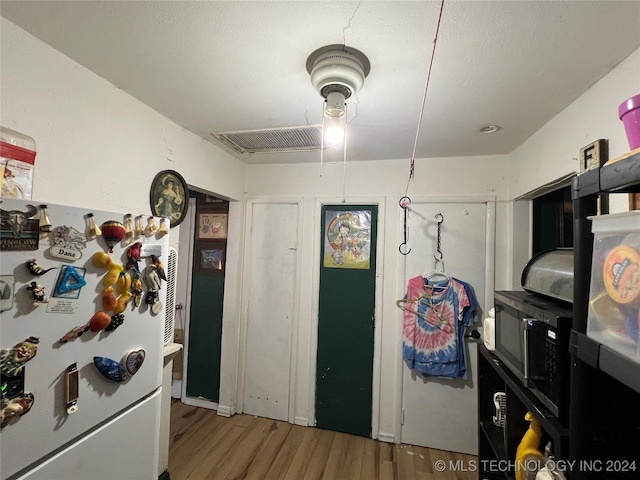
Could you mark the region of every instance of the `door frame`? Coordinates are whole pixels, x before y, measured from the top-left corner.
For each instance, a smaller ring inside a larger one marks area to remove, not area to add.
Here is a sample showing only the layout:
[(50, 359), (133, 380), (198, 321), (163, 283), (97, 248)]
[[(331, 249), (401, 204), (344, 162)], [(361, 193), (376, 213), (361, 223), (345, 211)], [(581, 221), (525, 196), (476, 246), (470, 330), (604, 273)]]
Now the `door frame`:
[(187, 246), (186, 251), (179, 247), (179, 261), (186, 261), (188, 266), (188, 272), (186, 280), (186, 298), (184, 303), (183, 312), (185, 322), (185, 326), (183, 352), (183, 367), (181, 389), (181, 402), (188, 405), (193, 406), (217, 410), (219, 404), (202, 398), (188, 396), (187, 392), (189, 352), (189, 338), (191, 303), (191, 293), (193, 269), (193, 256), (195, 241), (196, 218), (197, 212), (197, 203), (195, 198), (189, 198), (188, 210), (187, 216), (183, 222), (179, 231), (179, 246)]
[(298, 334), (300, 314), (300, 288), (301, 278), (303, 225), (304, 213), (304, 199), (300, 197), (283, 198), (265, 197), (255, 197), (245, 199), (245, 220), (244, 231), (247, 232), (244, 237), (243, 250), (242, 280), (240, 306), (238, 341), (238, 359), (237, 394), (236, 399), (238, 412), (242, 413), (244, 409), (245, 377), (247, 364), (246, 359), (246, 352), (249, 300), (248, 295), (250, 279), (249, 274), (252, 260), (251, 230), (253, 218), (253, 204), (286, 204), (298, 206), (297, 223), (296, 264), (295, 272), (291, 326), (289, 383), (288, 408), (288, 423), (294, 423), (295, 413), (296, 373), (296, 365), (298, 345)]
[(378, 205), (376, 259), (375, 308), (373, 364), (371, 438), (377, 439), (379, 432), (381, 375), (382, 316), (383, 298), (384, 236), (386, 197), (357, 197), (349, 198), (347, 202), (341, 197), (317, 197), (315, 201), (314, 216), (314, 228), (312, 298), (312, 316), (310, 328), (309, 396), (308, 398), (309, 426), (316, 426), (316, 415), (315, 411), (319, 312), (321, 241), (323, 237), (321, 230), (322, 207), (326, 205)]
[[(496, 214), (496, 199), (495, 195), (480, 196), (475, 195), (462, 197), (430, 196), (413, 197), (411, 203), (421, 204), (430, 203), (486, 203), (485, 222), (485, 290), (484, 307), (486, 312), (493, 307), (495, 286), (495, 244)], [(398, 308), (396, 334), (397, 355), (398, 360), (395, 378), (397, 382), (395, 386), (397, 411), (395, 416), (394, 429), (395, 443), (401, 443), (402, 429), (403, 383), (403, 370), (405, 363), (402, 359), (402, 325), (403, 312)], [(404, 257), (398, 263), (398, 290), (403, 296), (406, 289), (406, 279), (404, 278), (406, 266), (406, 261)], [(398, 212), (398, 225), (402, 227), (404, 211), (399, 207)], [(482, 330), (481, 322), (477, 328)]]

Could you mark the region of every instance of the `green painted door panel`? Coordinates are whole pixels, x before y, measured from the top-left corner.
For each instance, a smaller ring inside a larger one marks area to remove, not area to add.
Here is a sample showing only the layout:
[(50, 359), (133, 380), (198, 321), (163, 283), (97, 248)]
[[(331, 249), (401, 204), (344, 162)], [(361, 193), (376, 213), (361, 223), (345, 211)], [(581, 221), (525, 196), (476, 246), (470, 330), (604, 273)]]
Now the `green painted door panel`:
[(195, 275), (192, 276), (191, 308), (189, 332), (187, 376), (186, 394), (190, 397), (202, 397), (213, 402), (219, 402), (222, 320), (224, 285), (224, 276)]
[[(322, 207), (322, 239), (319, 299), (318, 344), (316, 382), (316, 427), (367, 437), (371, 436), (373, 359), (374, 341), (375, 284), (377, 205), (328, 205)], [(326, 210), (343, 212), (371, 211), (370, 260), (368, 269), (329, 268), (324, 266), (326, 223)]]

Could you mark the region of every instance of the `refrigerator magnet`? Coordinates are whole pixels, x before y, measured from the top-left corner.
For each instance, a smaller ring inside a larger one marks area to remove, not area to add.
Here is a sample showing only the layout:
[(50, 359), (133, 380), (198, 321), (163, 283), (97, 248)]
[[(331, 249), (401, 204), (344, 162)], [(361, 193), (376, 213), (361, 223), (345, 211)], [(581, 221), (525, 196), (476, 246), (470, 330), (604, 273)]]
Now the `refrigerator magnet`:
[(12, 377), (21, 374), (25, 363), (30, 360), (36, 355), (38, 348), (39, 338), (32, 336), (10, 348), (0, 350), (1, 371), (2, 375)]
[(140, 350), (130, 352), (125, 356), (124, 363), (126, 371), (131, 375), (135, 375), (140, 368), (145, 358), (145, 349), (138, 349)]
[(103, 376), (112, 381), (117, 382), (123, 382), (127, 377), (126, 372), (123, 366), (118, 362), (112, 359), (105, 357), (97, 356), (93, 357), (94, 364), (98, 370)]
[(66, 368), (65, 375), (65, 402), (67, 415), (74, 413), (78, 410), (77, 402), (79, 395), (79, 372), (77, 368), (77, 363), (73, 363)]
[(73, 227), (67, 226), (60, 226), (53, 229), (53, 246), (50, 247), (49, 252), (52, 256), (69, 261), (74, 261), (80, 259), (82, 256), (82, 251), (86, 246), (87, 236), (83, 233)]
[(9, 310), (13, 307), (13, 300), (15, 284), (15, 277), (12, 275), (0, 275), (0, 312), (4, 311)]
[(39, 212), (36, 207), (32, 205), (26, 205), (28, 211), (14, 210), (8, 210), (0, 209), (2, 222), (0, 228), (0, 250), (12, 251), (23, 250), (38, 250), (39, 242), (39, 220), (31, 218)]
[(37, 260), (35, 258), (31, 258), (33, 259), (28, 260), (26, 264), (29, 270), (29, 271), (32, 275), (39, 276), (43, 275), (58, 267), (51, 267), (46, 269), (41, 267), (37, 264)]
[(27, 290), (30, 291), (33, 299), (32, 303), (33, 307), (38, 307), (42, 303), (46, 303), (47, 301), (45, 298), (45, 292), (44, 287), (39, 284), (35, 281), (32, 281), (29, 286), (26, 287)]
[(19, 396), (9, 399), (3, 397), (2, 399), (0, 411), (0, 428), (4, 428), (11, 420), (27, 413), (31, 408), (34, 402), (34, 395), (30, 393), (26, 393), (22, 392)]

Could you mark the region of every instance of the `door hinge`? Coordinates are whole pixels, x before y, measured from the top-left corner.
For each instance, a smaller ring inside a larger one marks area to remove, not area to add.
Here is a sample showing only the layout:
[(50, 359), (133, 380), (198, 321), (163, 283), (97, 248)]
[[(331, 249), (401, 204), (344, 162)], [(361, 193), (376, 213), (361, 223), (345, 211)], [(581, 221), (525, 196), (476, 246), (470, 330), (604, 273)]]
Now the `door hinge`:
[(405, 412), (403, 408), (401, 411), (401, 425), (404, 425), (404, 420)]

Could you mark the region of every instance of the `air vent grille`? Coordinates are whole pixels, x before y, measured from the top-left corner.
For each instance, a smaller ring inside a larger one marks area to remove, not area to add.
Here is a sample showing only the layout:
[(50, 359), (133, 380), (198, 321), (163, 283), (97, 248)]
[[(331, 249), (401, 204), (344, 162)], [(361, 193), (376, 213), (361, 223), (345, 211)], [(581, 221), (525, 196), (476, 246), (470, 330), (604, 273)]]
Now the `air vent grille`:
[(321, 144), (322, 134), (320, 125), (313, 126), (291, 127), (285, 128), (242, 131), (211, 134), (213, 138), (240, 153), (267, 153), (293, 151), (306, 151), (319, 149)]
[(177, 258), (177, 252), (175, 248), (170, 247), (167, 262), (167, 267), (165, 272), (167, 279), (167, 287), (166, 300), (165, 317), (164, 340), (165, 345), (172, 341), (174, 337), (175, 310), (176, 290)]

